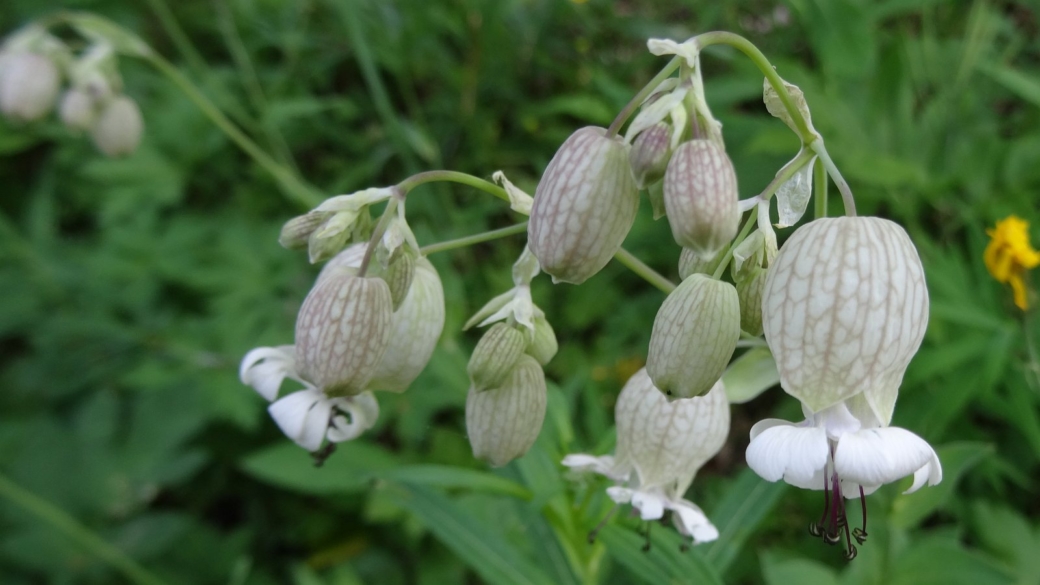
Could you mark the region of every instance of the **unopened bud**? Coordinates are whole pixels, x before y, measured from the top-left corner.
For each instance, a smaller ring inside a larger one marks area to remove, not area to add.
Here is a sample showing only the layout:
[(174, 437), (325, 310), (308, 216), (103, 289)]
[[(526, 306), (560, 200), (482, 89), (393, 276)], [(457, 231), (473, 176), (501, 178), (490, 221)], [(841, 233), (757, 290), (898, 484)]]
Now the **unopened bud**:
[(310, 236), (326, 221), (334, 214), (330, 212), (311, 211), (306, 214), (290, 219), (282, 228), (279, 238), (279, 244), (288, 249), (301, 249), (308, 246)]
[(768, 270), (764, 268), (755, 266), (750, 268), (742, 277), (736, 280), (735, 286), (738, 295), (740, 308), (740, 325), (742, 330), (754, 336), (758, 336), (763, 333), (762, 314), (762, 296), (765, 285)]
[(141, 113), (136, 103), (129, 97), (122, 95), (114, 98), (104, 107), (100, 115), (90, 131), (94, 143), (101, 152), (110, 157), (128, 156), (136, 150), (140, 142), (143, 130), (143, 121)]
[(703, 395), (719, 380), (735, 349), (740, 335), (740, 310), (737, 292), (731, 284), (694, 274), (682, 282), (665, 300), (657, 314), (652, 331), (646, 368), (655, 385), (670, 398), (684, 398)]
[(709, 276), (713, 275), (725, 257), (727, 251), (725, 248), (721, 249), (713, 256), (707, 259), (704, 259), (690, 248), (682, 248), (678, 267), (678, 271), (681, 279), (685, 279), (693, 274), (704, 274)]
[(664, 200), (674, 239), (681, 246), (690, 248), (703, 257), (710, 257), (729, 243), (737, 234), (740, 217), (736, 175), (731, 161), (721, 147), (709, 140), (697, 139), (681, 144), (671, 158), (664, 178)]
[(534, 333), (533, 340), (528, 344), (526, 353), (532, 356), (543, 366), (548, 364), (558, 351), (558, 342), (554, 331), (550, 323), (543, 317), (534, 317)]
[(512, 370), (502, 386), (486, 391), (479, 391), (471, 387), (467, 396), (466, 411), (467, 431), (474, 456), (497, 468), (526, 453), (534, 443), (541, 429), (546, 410), (547, 392), (544, 374), (541, 367), (534, 358), (524, 355)]
[(62, 98), (59, 110), (60, 117), (65, 126), (70, 130), (77, 132), (88, 130), (94, 123), (97, 114), (95, 100), (88, 92), (78, 89), (73, 89), (66, 92)]
[(467, 366), (467, 370), (474, 390), (478, 392), (501, 386), (505, 381), (522, 356), (527, 343), (524, 334), (519, 328), (500, 322), (491, 326), (477, 344)]
[(667, 212), (664, 202), (663, 185), (663, 180), (658, 180), (647, 187), (648, 198), (652, 207), (653, 218), (655, 221), (666, 216)]
[(528, 230), (530, 248), (540, 262), (542, 270), (552, 275), (554, 281), (580, 284), (603, 268), (620, 247), (635, 219), (639, 201), (639, 196), (628, 158), (628, 148), (620, 138), (606, 138), (604, 128), (585, 127), (572, 134), (561, 146), (546, 169), (537, 188)]
[(390, 291), (394, 312), (398, 309), (410, 290), (416, 269), (416, 256), (411, 250), (407, 250), (403, 247), (393, 254), (386, 267), (372, 273), (381, 277), (386, 281)]
[(630, 161), (634, 177), (639, 188), (643, 189), (663, 178), (672, 152), (671, 145), (671, 128), (663, 122), (659, 122), (640, 133), (634, 140), (630, 154)]
[(5, 55), (0, 73), (0, 111), (11, 120), (26, 122), (41, 118), (52, 109), (60, 88), (60, 74), (53, 60), (43, 55), (25, 51), (19, 51)]
[(338, 269), (319, 279), (303, 303), (296, 322), (296, 355), (300, 375), (331, 396), (355, 395), (365, 390), (389, 344), (391, 331), (392, 307), (389, 289), (383, 279), (358, 277), (349, 269)]

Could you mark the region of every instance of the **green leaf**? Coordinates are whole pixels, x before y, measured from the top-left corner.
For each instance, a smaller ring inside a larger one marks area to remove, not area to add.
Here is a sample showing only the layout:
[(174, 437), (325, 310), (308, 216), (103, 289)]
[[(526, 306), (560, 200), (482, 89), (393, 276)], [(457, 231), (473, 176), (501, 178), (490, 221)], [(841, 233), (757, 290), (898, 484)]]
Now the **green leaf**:
[(780, 380), (779, 375), (775, 361), (769, 349), (764, 347), (758, 347), (750, 349), (729, 365), (722, 378), (728, 400), (732, 404), (741, 404), (752, 400), (766, 390), (778, 384)]
[(625, 567), (633, 577), (651, 585), (696, 583), (702, 585), (723, 583), (722, 578), (697, 547), (684, 551), (679, 550), (683, 539), (671, 528), (657, 527), (651, 531), (651, 549), (644, 552), (645, 538), (616, 524), (603, 528), (598, 537), (606, 546), (609, 555)]
[(398, 467), (378, 473), (378, 478), (431, 487), (468, 489), (474, 491), (504, 495), (526, 500), (533, 496), (528, 489), (516, 482), (488, 472), (444, 465), (426, 464), (418, 464)]
[(777, 560), (773, 554), (764, 554), (762, 560), (764, 581), (769, 585), (786, 585), (790, 584), (807, 585), (838, 585), (838, 580), (835, 571), (815, 561), (804, 559)]
[(321, 468), (315, 467), (311, 456), (300, 447), (287, 441), (281, 441), (275, 445), (245, 458), (241, 465), (243, 471), (265, 482), (307, 494), (336, 494), (364, 490), (376, 472), (390, 470), (398, 465), (393, 455), (381, 448), (362, 442), (353, 442), (340, 446)]
[(897, 559), (892, 567), (890, 585), (991, 585), (997, 585), (1014, 582), (1011, 575), (1004, 569), (987, 557), (965, 549), (958, 543), (935, 538), (928, 541), (916, 543)]
[(508, 585), (537, 585), (554, 583), (541, 570), (508, 544), (492, 526), (481, 522), (450, 499), (433, 491), (418, 486), (396, 485), (388, 488), (388, 494), (402, 507), (408, 510), (442, 542), (485, 579), (489, 583)]
[(718, 506), (710, 513), (709, 518), (719, 529), (720, 535), (717, 540), (706, 545), (704, 549), (705, 559), (721, 572), (725, 572), (737, 557), (746, 541), (779, 502), (781, 496), (787, 489), (787, 485), (781, 482), (772, 483), (764, 481), (750, 469), (745, 469), (726, 491), (726, 496)]
[(917, 492), (895, 499), (890, 517), (892, 524), (901, 528), (908, 529), (917, 525), (944, 504), (954, 491), (961, 476), (994, 450), (992, 445), (974, 442), (950, 443), (936, 450), (943, 468), (943, 481), (936, 486), (924, 487)]
[(1021, 98), (1035, 105), (1040, 107), (1040, 84), (1033, 75), (1026, 74), (1009, 66), (998, 64), (989, 64), (980, 67), (981, 71)]

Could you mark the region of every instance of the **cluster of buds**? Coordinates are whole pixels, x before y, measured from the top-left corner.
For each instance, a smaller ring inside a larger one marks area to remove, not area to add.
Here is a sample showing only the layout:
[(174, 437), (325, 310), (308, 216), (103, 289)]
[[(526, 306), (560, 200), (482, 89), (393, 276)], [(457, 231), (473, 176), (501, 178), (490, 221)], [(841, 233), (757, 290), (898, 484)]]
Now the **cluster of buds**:
[(111, 158), (131, 155), (139, 145), (143, 129), (143, 118), (135, 101), (122, 93), (122, 82), (117, 69), (116, 52), (112, 46), (100, 40), (89, 46), (80, 56), (75, 56), (62, 41), (36, 26), (31, 25), (10, 36), (0, 48), (0, 112), (12, 122), (27, 123), (42, 119), (53, 109), (59, 97), (63, 79), (68, 79), (69, 87), (60, 98), (59, 115), (65, 126), (75, 133), (88, 132), (97, 149)]
[(543, 367), (556, 355), (558, 344), (555, 333), (544, 314), (531, 300), (530, 283), (540, 270), (538, 261), (526, 247), (513, 267), (514, 288), (490, 301), (467, 322), (466, 327), (491, 325), (475, 347), (467, 368), (471, 383), (466, 402), (467, 431), (475, 457), (486, 461), (493, 466), (501, 466), (527, 452), (536, 440), (541, 429), (546, 410), (547, 392)]
[[(352, 439), (375, 423), (379, 408), (372, 391), (404, 392), (427, 365), (443, 328), (445, 315), (443, 287), (434, 266), (422, 254), (404, 218), (403, 200), (380, 238), (373, 246), (358, 242), (335, 254), (322, 270), (301, 307), (296, 322), (295, 345), (252, 350), (242, 362), (241, 379), (269, 400), (276, 400), (282, 381), (288, 378), (304, 385), (304, 389), (280, 398), (268, 410), (285, 434), (309, 451), (318, 452), (326, 438), (331, 444)], [(298, 218), (288, 223), (282, 234), (300, 232)], [(309, 241), (314, 234), (296, 233), (298, 241)], [(353, 222), (340, 221), (343, 230), (354, 230)], [(366, 208), (355, 216), (369, 215)]]

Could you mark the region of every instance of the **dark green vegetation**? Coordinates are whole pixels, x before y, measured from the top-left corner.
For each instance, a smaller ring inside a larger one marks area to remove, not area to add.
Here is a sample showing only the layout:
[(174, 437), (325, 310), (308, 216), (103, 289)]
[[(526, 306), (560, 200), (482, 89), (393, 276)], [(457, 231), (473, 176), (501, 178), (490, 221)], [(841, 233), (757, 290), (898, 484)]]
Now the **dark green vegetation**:
[[(434, 255), (449, 300), (445, 336), (424, 375), (403, 395), (380, 394), (381, 420), (362, 440), (343, 444), (320, 470), (273, 425), (260, 396), (237, 381), (237, 363), (249, 348), (290, 342), (295, 314), (318, 270), (276, 244), (281, 223), (305, 209), (220, 132), (170, 81), (142, 62), (121, 61), (127, 92), (141, 104), (147, 126), (142, 148), (128, 160), (107, 160), (53, 119), (21, 128), (0, 124), (0, 473), (83, 524), (89, 542), (105, 541), (165, 582), (255, 584), (632, 583), (1036, 583), (1040, 572), (1040, 365), (1027, 349), (1040, 335), (983, 268), (984, 228), (1012, 212), (1040, 227), (1040, 14), (1024, 2), (945, 2), (930, 0), (788, 0), (789, 23), (775, 23), (773, 3), (700, 1), (396, 0), (150, 2), (5, 0), (0, 20), (3, 33), (63, 6), (95, 11), (138, 33), (177, 66), (265, 149), (327, 195), (397, 182), (420, 169), (449, 168), (487, 177), (500, 168), (529, 192), (559, 143), (578, 126), (606, 124), (664, 62), (644, 51), (647, 36), (682, 38), (711, 29), (733, 29), (759, 45), (785, 78), (803, 87), (817, 127), (857, 196), (860, 213), (887, 216), (907, 226), (924, 260), (933, 302), (928, 336), (908, 372), (893, 424), (915, 431), (937, 448), (945, 470), (943, 484), (906, 497), (892, 484), (870, 497), (870, 539), (852, 564), (806, 532), (823, 498), (758, 480), (742, 462), (749, 426), (765, 416), (796, 417), (798, 403), (775, 388), (749, 405), (734, 406), (729, 445), (700, 473), (689, 495), (721, 529), (720, 541), (681, 554), (672, 528), (654, 527), (652, 551), (644, 555), (635, 519), (621, 517), (590, 547), (584, 536), (610, 509), (600, 480), (569, 483), (558, 464), (564, 453), (610, 451), (613, 401), (624, 380), (645, 358), (652, 320), (664, 295), (615, 263), (580, 288), (537, 280), (534, 293), (560, 337), (561, 351), (549, 365), (549, 410), (539, 442), (525, 458), (493, 472), (472, 459), (464, 431), (467, 356), (479, 334), (458, 332), (468, 315), (510, 285), (509, 267), (523, 246), (522, 236)], [(737, 168), (743, 198), (756, 193), (797, 150), (796, 138), (761, 106), (761, 75), (735, 51), (713, 48), (705, 57), (707, 93)], [(8, 498), (16, 487), (0, 482), (0, 579), (4, 583), (111, 583), (125, 580), (93, 550)], [(409, 197), (409, 217), (423, 245), (516, 222), (502, 202), (464, 187), (424, 187)], [(679, 251), (645, 202), (625, 246), (673, 280)]]

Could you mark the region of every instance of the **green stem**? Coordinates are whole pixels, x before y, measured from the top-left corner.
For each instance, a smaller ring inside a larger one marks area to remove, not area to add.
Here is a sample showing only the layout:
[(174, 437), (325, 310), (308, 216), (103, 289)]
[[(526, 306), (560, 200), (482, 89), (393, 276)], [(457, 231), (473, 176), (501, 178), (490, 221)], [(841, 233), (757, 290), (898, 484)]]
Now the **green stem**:
[(809, 147), (814, 150), (835, 183), (841, 195), (845, 209), (845, 215), (854, 218), (857, 214), (853, 195), (849, 186), (834, 163), (826, 149), (822, 139), (818, 139), (809, 144)]
[(742, 228), (727, 250), (722, 260), (712, 276), (712, 279), (719, 280), (732, 259), (734, 250), (747, 236), (756, 222), (757, 218), (757, 209), (752, 209)]
[(815, 193), (814, 210), (814, 218), (817, 219), (827, 217), (828, 209), (828, 193), (829, 183), (827, 179), (827, 171), (822, 163), (814, 166)]
[(606, 137), (611, 138), (617, 135), (623, 125), (650, 94), (655, 89), (677, 69), (678, 69), (683, 60), (679, 57), (675, 57), (630, 100), (613, 121), (607, 130)]
[(43, 499), (26, 490), (0, 474), (0, 495), (25, 510), (82, 546), (94, 555), (120, 572), (130, 581), (143, 585), (163, 585), (163, 581), (149, 572), (119, 549), (110, 544), (82, 525), (65, 512)]
[(163, 28), (176, 47), (178, 52), (185, 58), (191, 68), (199, 74), (207, 70), (204, 60), (187, 35), (180, 26), (167, 3), (163, 0), (147, 0), (147, 2)]
[(366, 273), (376, 246), (383, 236), (400, 202), (405, 197), (400, 192), (396, 192), (389, 200), (381, 216), (374, 229), (366, 248), (365, 253), (357, 273), (358, 277), (363, 277)]
[(338, 11), (347, 30), (348, 39), (357, 58), (363, 78), (382, 122), (388, 129), (395, 148), (404, 161), (407, 172), (413, 172), (419, 168), (409, 144), (408, 138), (395, 112), (387, 91), (381, 79), (369, 46), (365, 37), (359, 14), (363, 9), (357, 0), (329, 2)]
[(659, 289), (666, 294), (669, 294), (677, 288), (675, 284), (648, 266), (635, 256), (623, 248), (621, 248), (613, 255), (616, 260), (652, 285)]
[(213, 0), (217, 12), (219, 27), (240, 75), (242, 85), (248, 95), (254, 110), (259, 119), (259, 125), (267, 136), (268, 141), (282, 163), (298, 174), (298, 170), (287, 143), (277, 127), (266, 114), (269, 105), (258, 76), (236, 26), (233, 12), (225, 0)]
[(397, 188), (406, 195), (414, 188), (427, 183), (442, 181), (459, 183), (479, 189), (507, 202), (511, 201), (508, 194), (502, 187), (491, 182), (462, 172), (443, 170), (435, 170), (415, 174), (398, 184)]
[(515, 225), (459, 238), (436, 243), (424, 246), (420, 249), (420, 253), (425, 256), (436, 253), (465, 247), (493, 240), (523, 233), (527, 231), (528, 222), (523, 222)]
[(818, 137), (809, 127), (807, 122), (795, 104), (786, 87), (772, 65), (762, 52), (753, 43), (738, 34), (722, 31), (715, 31), (698, 35), (693, 40), (700, 49), (717, 44), (723, 44), (731, 46), (739, 50), (749, 57), (761, 71), (777, 93), (779, 98), (795, 124), (798, 133), (804, 144), (809, 144)]
[(280, 185), (287, 196), (308, 208), (316, 207), (324, 198), (316, 189), (306, 184), (291, 171), (277, 162), (228, 119), (219, 108), (215, 105), (186, 77), (175, 66), (154, 52), (144, 58), (174, 83), (204, 114), (238, 146), (266, 171), (273, 176)]

